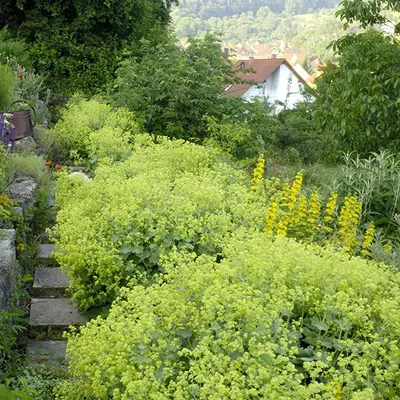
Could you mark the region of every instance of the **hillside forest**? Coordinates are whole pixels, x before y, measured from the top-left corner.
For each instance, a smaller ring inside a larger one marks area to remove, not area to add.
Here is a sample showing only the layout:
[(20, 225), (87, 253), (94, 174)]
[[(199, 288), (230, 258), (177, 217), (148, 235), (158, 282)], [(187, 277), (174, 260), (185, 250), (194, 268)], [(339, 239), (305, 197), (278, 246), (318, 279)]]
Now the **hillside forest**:
[(291, 47), (300, 48), (307, 53), (316, 54), (323, 60), (331, 59), (333, 55), (332, 51), (327, 50), (328, 44), (342, 35), (342, 26), (340, 22), (334, 15), (338, 0), (309, 1), (299, 0), (272, 1), (274, 0), (235, 1), (221, 0), (217, 1), (183, 0), (172, 11), (174, 30), (179, 38), (184, 39), (189, 36), (199, 36), (209, 32), (220, 34), (221, 40), (230, 45), (245, 44), (248, 40), (258, 41), (269, 46), (278, 40), (284, 40)]

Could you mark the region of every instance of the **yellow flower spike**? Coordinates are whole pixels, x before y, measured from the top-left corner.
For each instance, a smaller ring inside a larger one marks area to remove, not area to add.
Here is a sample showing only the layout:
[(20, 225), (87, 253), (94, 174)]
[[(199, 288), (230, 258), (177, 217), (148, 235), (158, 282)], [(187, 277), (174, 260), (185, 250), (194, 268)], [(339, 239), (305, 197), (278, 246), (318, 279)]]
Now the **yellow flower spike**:
[(274, 229), (278, 208), (278, 202), (276, 198), (272, 198), (270, 203), (266, 214), (266, 227), (264, 230), (265, 233), (269, 234), (273, 232), (273, 227)]
[(287, 236), (288, 222), (287, 220), (283, 218), (278, 222), (277, 229), (277, 235)]
[(280, 202), (280, 206), (283, 207), (288, 207), (288, 205), (290, 201), (290, 187), (288, 182), (284, 182), (282, 189)]
[(362, 254), (363, 256), (367, 256), (369, 254), (368, 250), (370, 247), (372, 243), (374, 237), (375, 227), (373, 223), (370, 223), (368, 228), (365, 234), (363, 243), (362, 244)]
[(351, 249), (357, 246), (357, 238), (356, 240), (357, 231), (362, 205), (354, 196), (347, 196), (345, 200), (338, 219), (339, 227), (339, 233), (343, 246)]
[(251, 181), (251, 185), (250, 189), (253, 191), (256, 191), (258, 185), (262, 179), (264, 174), (265, 163), (265, 159), (261, 154), (258, 159), (256, 167), (253, 171), (253, 175)]
[(325, 212), (324, 222), (327, 223), (331, 223), (333, 219), (333, 217), (335, 210), (336, 205), (338, 196), (338, 194), (334, 192), (332, 192), (330, 197), (326, 205)]
[(313, 192), (310, 199), (309, 204), (308, 213), (308, 217), (307, 219), (309, 224), (312, 229), (314, 229), (317, 227), (321, 212), (321, 204), (319, 198), (319, 196), (317, 192)]
[(300, 171), (296, 176), (291, 188), (290, 189), (288, 205), (288, 209), (292, 210), (299, 194), (302, 186), (303, 179), (303, 175)]

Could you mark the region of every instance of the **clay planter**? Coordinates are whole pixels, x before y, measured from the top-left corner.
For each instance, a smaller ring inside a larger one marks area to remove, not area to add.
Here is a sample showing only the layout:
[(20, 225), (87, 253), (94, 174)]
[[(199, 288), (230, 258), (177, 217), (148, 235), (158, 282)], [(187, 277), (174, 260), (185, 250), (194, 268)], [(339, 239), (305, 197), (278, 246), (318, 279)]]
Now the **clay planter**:
[[(34, 123), (32, 123), (31, 114), (30, 110), (26, 110), (6, 111), (12, 115), (12, 116), (9, 122), (15, 127), (16, 133), (16, 139), (20, 139), (26, 137), (33, 136), (33, 128), (36, 123), (36, 113), (34, 108), (30, 107), (33, 111), (35, 119)], [(25, 103), (22, 101), (14, 101), (8, 108), (8, 110), (15, 104), (20, 103)]]

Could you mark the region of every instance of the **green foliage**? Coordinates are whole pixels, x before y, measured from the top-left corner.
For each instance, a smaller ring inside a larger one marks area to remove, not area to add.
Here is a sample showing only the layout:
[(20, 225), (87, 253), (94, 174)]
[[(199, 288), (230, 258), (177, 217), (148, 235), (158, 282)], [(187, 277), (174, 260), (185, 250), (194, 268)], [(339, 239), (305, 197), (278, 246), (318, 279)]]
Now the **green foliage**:
[[(254, 51), (249, 41), (258, 41), (270, 46), (275, 40), (283, 40), (292, 47), (298, 47), (310, 54), (317, 54), (322, 60), (332, 60), (333, 53), (331, 49), (327, 49), (328, 45), (342, 35), (342, 25), (339, 20), (335, 18), (333, 9), (317, 11), (308, 1), (303, 2), (312, 14), (301, 13), (294, 15), (284, 12), (280, 14), (265, 5), (250, 11), (251, 2), (244, 2), (245, 11), (230, 14), (224, 10), (225, 14), (218, 16), (207, 16), (193, 10), (202, 6), (207, 7), (211, 13), (218, 11), (214, 3), (211, 8), (208, 3), (199, 3), (190, 9), (182, 5), (172, 12), (173, 26), (177, 36), (183, 40), (191, 36), (201, 36), (209, 32), (221, 35), (221, 39), (226, 43), (235, 44), (240, 43), (243, 47), (241, 51), (247, 51), (250, 56)], [(325, 26), (330, 27), (328, 31)]]
[(100, 129), (91, 131), (89, 135), (89, 156), (92, 162), (96, 162), (103, 158), (107, 158), (117, 162), (117, 161), (121, 161), (129, 157), (132, 151), (132, 146), (136, 135), (141, 134), (141, 127), (135, 120), (134, 114), (126, 109), (120, 108), (110, 113)]
[(165, 140), (158, 144), (136, 142), (132, 157), (117, 165), (102, 165), (95, 170), (96, 177), (87, 183), (77, 177), (70, 179), (65, 174), (60, 177), (57, 187), (56, 198), (61, 207), (54, 230), (55, 240), (58, 250), (56, 257), (62, 268), (71, 278), (70, 289), (73, 297), (83, 309), (111, 302), (128, 281), (142, 282), (152, 279), (153, 275), (163, 271), (159, 264), (160, 257), (175, 248), (194, 252), (199, 255), (204, 254), (218, 255), (221, 238), (241, 226), (246, 226), (261, 229), (263, 222), (263, 206), (257, 203), (255, 197), (248, 189), (249, 182), (245, 174), (218, 160), (218, 155), (215, 151), (192, 144)]
[(37, 156), (31, 153), (15, 154), (8, 156), (5, 165), (5, 173), (8, 180), (12, 179), (15, 173), (16, 173), (20, 176), (32, 177), (36, 182), (40, 181), (44, 172), (44, 163), (42, 158)]
[(123, 159), (130, 153), (132, 143), (136, 134), (140, 133), (140, 128), (133, 114), (125, 109), (118, 109), (113, 111), (111, 106), (97, 100), (87, 100), (72, 99), (63, 111), (60, 120), (54, 127), (53, 132), (57, 143), (61, 148), (65, 159), (75, 162), (81, 162), (87, 159), (95, 163), (101, 158), (105, 157), (109, 157), (116, 161)]
[[(335, 14), (343, 21), (345, 21), (344, 28), (348, 27), (350, 23), (357, 22), (364, 28), (379, 24), (384, 24), (388, 22), (387, 15), (387, 11), (398, 12), (400, 11), (400, 5), (398, 1), (394, 0), (370, 0), (366, 1), (360, 0), (343, 0), (340, 4), (340, 8)], [(399, 33), (399, 27), (396, 25), (396, 33)]]
[(88, 157), (88, 149), (90, 133), (94, 130), (100, 129), (111, 110), (110, 106), (96, 100), (88, 100), (72, 99), (63, 111), (59, 122), (54, 126), (53, 133), (55, 135), (57, 142), (61, 148), (64, 156), (68, 159), (79, 161)]
[(24, 41), (20, 39), (12, 39), (6, 27), (0, 30), (0, 64), (8, 64), (14, 66), (18, 63), (26, 67), (30, 67), (31, 65), (29, 58), (27, 54), (27, 47)]
[(342, 171), (338, 178), (338, 186), (341, 192), (346, 195), (351, 194), (355, 195), (362, 201), (363, 205), (361, 222), (364, 223), (369, 220), (373, 220), (375, 225), (383, 229), (388, 235), (393, 234), (397, 237), (399, 227), (397, 219), (400, 214), (400, 182), (398, 178), (400, 171), (400, 157), (384, 150), (379, 153), (373, 153), (367, 158), (362, 158), (356, 154), (349, 154), (345, 156)]
[(321, 135), (317, 128), (313, 115), (313, 110), (314, 104), (311, 102), (305, 102), (297, 105), (296, 109), (290, 110), (284, 110), (278, 115), (279, 127), (276, 134), (276, 145), (281, 151), (283, 156), (287, 159), (288, 152), (296, 150), (303, 163), (312, 164), (322, 160), (327, 161), (332, 160), (332, 152), (335, 147), (332, 138), (327, 135)]
[(340, 54), (339, 65), (331, 64), (326, 68), (323, 75), (317, 79), (315, 121), (320, 131), (326, 135), (332, 135), (339, 146), (336, 150), (352, 151), (354, 150), (364, 154), (382, 147), (396, 150), (400, 149), (399, 132), (397, 121), (400, 110), (400, 104), (398, 100), (398, 89), (400, 82), (400, 71), (398, 67), (400, 60), (399, 46), (397, 42), (377, 31), (369, 31), (358, 35), (350, 34), (334, 44), (334, 48)]
[(219, 118), (223, 112), (223, 87), (228, 75), (232, 73), (230, 66), (223, 58), (219, 43), (212, 35), (206, 35), (204, 39), (191, 39), (189, 46), (185, 49), (175, 43), (167, 43), (154, 48), (145, 42), (142, 46), (143, 57), (130, 59), (123, 63), (119, 70), (114, 98), (116, 105), (129, 108), (144, 120), (144, 127), (148, 132), (176, 138), (190, 139), (195, 138), (201, 140), (207, 136), (207, 125), (203, 116), (214, 116)]
[(41, 364), (40, 366), (30, 365), (25, 366), (19, 374), (19, 382), (12, 382), (12, 386), (18, 390), (23, 390), (26, 392), (33, 392), (34, 396), (34, 400), (49, 400), (54, 399), (53, 389), (65, 379), (66, 372), (63, 368), (57, 369), (56, 365), (47, 365)]
[(23, 325), (25, 321), (23, 317), (25, 313), (23, 310), (17, 309), (10, 309), (7, 311), (0, 309), (0, 371), (4, 371), (7, 367), (9, 362), (16, 361), (12, 359), (16, 357), (15, 348), (17, 341), (17, 335), (25, 329)]
[(14, 92), (13, 92), (15, 81), (14, 82), (13, 72), (11, 67), (7, 65), (0, 64), (0, 111), (5, 111), (13, 99)]
[(35, 69), (42, 72), (47, 77), (47, 82), (54, 91), (70, 94), (76, 91), (82, 91), (90, 94), (104, 90), (113, 81), (113, 74), (125, 51), (137, 51), (137, 43), (143, 37), (155, 43), (159, 42), (166, 34), (166, 27), (169, 21), (169, 9), (176, 0), (142, 0), (104, 1), (94, 0), (89, 5), (86, 1), (76, 0), (67, 3), (54, 0), (17, 1), (4, 0), (0, 1), (0, 27), (8, 26), (9, 32), (15, 37), (24, 38), (28, 45), (28, 51)]
[(250, 12), (257, 12), (261, 8), (266, 8), (275, 13), (280, 13), (286, 9), (288, 11), (293, 11), (297, 13), (309, 13), (324, 8), (332, 8), (338, 4), (338, 0), (315, 0), (306, 2), (302, 0), (215, 0), (212, 4), (198, 0), (181, 0), (179, 3), (179, 8), (183, 15), (193, 15), (201, 18), (222, 17)]
[(13, 390), (4, 385), (0, 384), (0, 394), (1, 398), (9, 400), (36, 400), (36, 398), (32, 396), (35, 395), (35, 391), (31, 389), (27, 386), (27, 382), (25, 380), (21, 380), (21, 385), (23, 385), (23, 389), (19, 390)]
[(122, 291), (121, 298), (114, 303), (107, 319), (99, 318), (69, 337), (68, 350), (72, 379), (60, 387), (60, 399), (89, 398), (94, 392), (98, 400), (113, 398), (158, 399), (340, 399), (367, 400), (396, 398), (400, 396), (398, 385), (400, 374), (398, 364), (400, 353), (399, 339), (400, 303), (399, 276), (383, 266), (356, 258), (351, 259), (337, 252), (308, 247), (282, 237), (270, 242), (264, 235), (251, 233), (250, 238), (240, 232), (223, 242), (222, 260), (218, 263), (213, 255), (171, 255), (161, 261), (167, 272), (166, 283), (148, 287), (138, 286)]

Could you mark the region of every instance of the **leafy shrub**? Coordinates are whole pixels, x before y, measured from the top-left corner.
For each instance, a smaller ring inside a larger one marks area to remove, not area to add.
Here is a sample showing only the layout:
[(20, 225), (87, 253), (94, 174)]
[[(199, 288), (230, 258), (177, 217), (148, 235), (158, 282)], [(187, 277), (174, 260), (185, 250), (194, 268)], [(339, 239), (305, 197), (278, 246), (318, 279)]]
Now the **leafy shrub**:
[(13, 72), (11, 67), (7, 65), (0, 64), (0, 111), (6, 111), (8, 105), (12, 102), (14, 93), (14, 85)]
[(22, 310), (14, 308), (7, 311), (0, 309), (0, 370), (5, 371), (8, 362), (10, 362), (15, 356), (15, 348), (17, 341), (17, 335), (25, 329), (23, 325), (24, 321), (23, 316), (26, 313)]
[(80, 161), (88, 157), (88, 146), (90, 142), (89, 136), (93, 130), (100, 129), (111, 110), (110, 106), (95, 100), (82, 100), (72, 99), (67, 105), (61, 116), (61, 120), (54, 127), (53, 132), (62, 150), (65, 157), (76, 161)]
[(382, 150), (380, 153), (373, 153), (367, 158), (362, 158), (358, 155), (348, 154), (345, 156), (341, 174), (338, 179), (338, 185), (341, 192), (346, 195), (349, 194), (355, 195), (362, 201), (363, 205), (361, 220), (364, 224), (367, 220), (373, 220), (377, 226), (384, 229), (389, 235), (393, 234), (397, 235), (397, 229), (396, 216), (400, 214), (400, 181), (398, 177), (400, 173), (400, 160), (398, 156)]
[(0, 64), (7, 64), (16, 65), (19, 63), (25, 66), (30, 67), (30, 59), (28, 55), (27, 48), (25, 42), (19, 39), (11, 38), (6, 28), (0, 29)]
[(100, 159), (105, 158), (109, 158), (115, 161), (120, 161), (128, 158), (132, 151), (132, 148), (134, 137), (142, 131), (139, 125), (135, 120), (134, 116), (129, 110), (121, 108), (110, 113), (101, 129), (92, 131), (89, 136), (90, 141), (89, 146), (89, 156), (92, 162), (96, 162)]
[(126, 157), (129, 152), (134, 136), (141, 130), (132, 113), (124, 109), (112, 110), (111, 106), (96, 100), (80, 100), (74, 99), (70, 101), (62, 114), (61, 119), (55, 126), (53, 131), (57, 141), (63, 153), (66, 158), (76, 162), (81, 162), (86, 159), (90, 158), (95, 161), (102, 157), (108, 156), (116, 160)]
[(10, 181), (16, 173), (19, 177), (20, 176), (32, 177), (36, 182), (40, 181), (44, 173), (44, 162), (42, 158), (37, 156), (30, 153), (25, 153), (19, 154), (15, 153), (7, 157), (5, 165), (5, 172), (6, 176)]
[(118, 293), (120, 288), (133, 278), (141, 280), (163, 271), (159, 267), (159, 257), (175, 248), (203, 254), (218, 254), (220, 241), (223, 236), (241, 226), (262, 228), (264, 211), (248, 188), (248, 179), (245, 174), (218, 160), (217, 152), (193, 144), (165, 140), (159, 144), (135, 144), (134, 155), (126, 161), (118, 165), (103, 165), (96, 170), (96, 177), (88, 183), (78, 179), (69, 180), (64, 174), (59, 180), (56, 197), (61, 206), (55, 227), (56, 243), (59, 251), (56, 256), (61, 266), (70, 275), (72, 296), (82, 308), (110, 302)]
[(97, 399), (124, 398), (147, 399), (347, 399), (369, 400), (399, 397), (400, 317), (400, 301), (399, 276), (383, 266), (357, 258), (350, 259), (339, 252), (304, 246), (280, 236), (273, 242), (261, 234), (251, 233), (251, 239), (239, 232), (224, 242), (221, 263), (212, 255), (171, 255), (160, 263), (167, 271), (166, 283), (147, 287), (139, 286), (123, 290), (121, 297), (113, 305), (107, 318), (92, 321), (78, 333), (70, 335), (67, 350), (73, 379), (60, 388), (61, 399), (89, 398), (94, 394)]
[(33, 391), (35, 400), (50, 400), (55, 398), (53, 391), (54, 387), (62, 383), (65, 377), (66, 373), (62, 368), (57, 369), (54, 365), (49, 365), (41, 364), (40, 366), (28, 365), (20, 372), (18, 382), (14, 381), (12, 385), (15, 389), (23, 390), (26, 392)]

